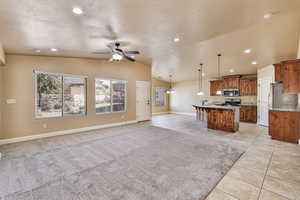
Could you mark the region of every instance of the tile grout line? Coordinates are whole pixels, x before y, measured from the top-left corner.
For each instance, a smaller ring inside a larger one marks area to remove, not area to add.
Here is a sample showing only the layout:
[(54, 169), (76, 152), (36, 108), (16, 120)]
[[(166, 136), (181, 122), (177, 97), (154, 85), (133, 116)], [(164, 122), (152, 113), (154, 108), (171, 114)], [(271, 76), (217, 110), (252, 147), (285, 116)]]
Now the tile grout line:
[(260, 198), (264, 183), (266, 177), (271, 164), (274, 151), (275, 151), (275, 148), (272, 152), (268, 165), (263, 179), (262, 185), (261, 185), (259, 193), (258, 198), (257, 200), (261, 199)]

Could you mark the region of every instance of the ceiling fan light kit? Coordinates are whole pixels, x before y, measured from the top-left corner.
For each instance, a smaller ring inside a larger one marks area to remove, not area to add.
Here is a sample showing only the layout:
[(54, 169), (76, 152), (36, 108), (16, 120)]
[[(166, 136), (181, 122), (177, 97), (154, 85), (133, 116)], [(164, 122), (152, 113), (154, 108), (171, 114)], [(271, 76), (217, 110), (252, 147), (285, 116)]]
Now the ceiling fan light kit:
[(120, 48), (120, 43), (118, 42), (115, 43), (107, 46), (110, 50), (110, 52), (93, 52), (96, 54), (111, 54), (111, 58), (108, 60), (111, 62), (116, 61), (120, 61), (124, 59), (124, 58), (132, 62), (135, 62), (135, 59), (131, 56), (133, 55), (137, 55), (141, 53), (138, 51), (124, 51), (124, 50)]

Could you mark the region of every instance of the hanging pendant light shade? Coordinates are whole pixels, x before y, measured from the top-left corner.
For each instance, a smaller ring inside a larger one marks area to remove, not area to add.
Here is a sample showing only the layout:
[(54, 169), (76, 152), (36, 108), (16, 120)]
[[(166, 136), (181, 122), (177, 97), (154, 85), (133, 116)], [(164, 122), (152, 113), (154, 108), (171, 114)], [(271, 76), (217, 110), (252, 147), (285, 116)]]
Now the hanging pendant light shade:
[(200, 96), (204, 95), (204, 93), (202, 89), (202, 77), (203, 65), (201, 62), (200, 67), (198, 70), (198, 91), (197, 95)]
[[(221, 80), (220, 73), (220, 62), (221, 54), (218, 54), (218, 79)], [(216, 93), (216, 95), (222, 95), (222, 91), (221, 90), (217, 90)]]
[(168, 94), (174, 94), (175, 92), (173, 88), (172, 87), (172, 75), (169, 75), (170, 81), (170, 88), (165, 92)]

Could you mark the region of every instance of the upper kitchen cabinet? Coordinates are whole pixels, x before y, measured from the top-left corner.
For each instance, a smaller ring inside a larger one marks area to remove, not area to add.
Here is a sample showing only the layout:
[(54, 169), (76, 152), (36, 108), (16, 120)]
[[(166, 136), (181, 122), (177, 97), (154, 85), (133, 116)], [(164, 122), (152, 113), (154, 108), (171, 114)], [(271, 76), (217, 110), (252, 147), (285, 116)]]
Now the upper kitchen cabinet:
[(283, 76), (283, 80), (284, 92), (289, 93), (300, 93), (300, 60), (296, 60), (292, 61), (288, 61), (282, 62), (284, 74)]
[(290, 93), (294, 94), (296, 93), (300, 93), (300, 60), (290, 60), (288, 61), (284, 61), (279, 64), (275, 64), (275, 81), (278, 82), (282, 82), (283, 84), (283, 89), (285, 93)]
[(219, 90), (223, 91), (224, 87), (224, 81), (222, 80), (213, 80), (215, 81), (210, 81), (210, 95), (213, 96), (219, 96), (215, 93)]
[(227, 89), (239, 89), (240, 85), (240, 77), (242, 76), (238, 75), (236, 76), (225, 76), (224, 79), (224, 88)]
[(256, 96), (257, 94), (257, 78), (241, 78), (240, 81), (240, 95), (243, 96)]
[(275, 81), (278, 82), (283, 82), (283, 79), (284, 71), (281, 63), (277, 63), (279, 64), (274, 64), (275, 70)]

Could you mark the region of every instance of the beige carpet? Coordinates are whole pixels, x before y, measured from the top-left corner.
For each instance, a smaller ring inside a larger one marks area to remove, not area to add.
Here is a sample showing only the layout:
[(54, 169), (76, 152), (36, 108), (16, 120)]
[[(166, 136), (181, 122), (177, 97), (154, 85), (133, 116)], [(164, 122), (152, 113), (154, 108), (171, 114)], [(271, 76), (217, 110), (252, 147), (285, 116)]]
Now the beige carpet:
[(0, 151), (3, 152), (3, 158), (0, 162), (0, 199), (44, 200), (88, 200), (92, 199), (103, 200), (191, 200), (204, 199), (211, 190), (230, 168), (243, 152), (231, 144), (203, 136), (193, 136), (167, 129), (165, 129), (143, 124), (141, 125), (134, 125), (64, 136), (8, 145), (0, 147)]

